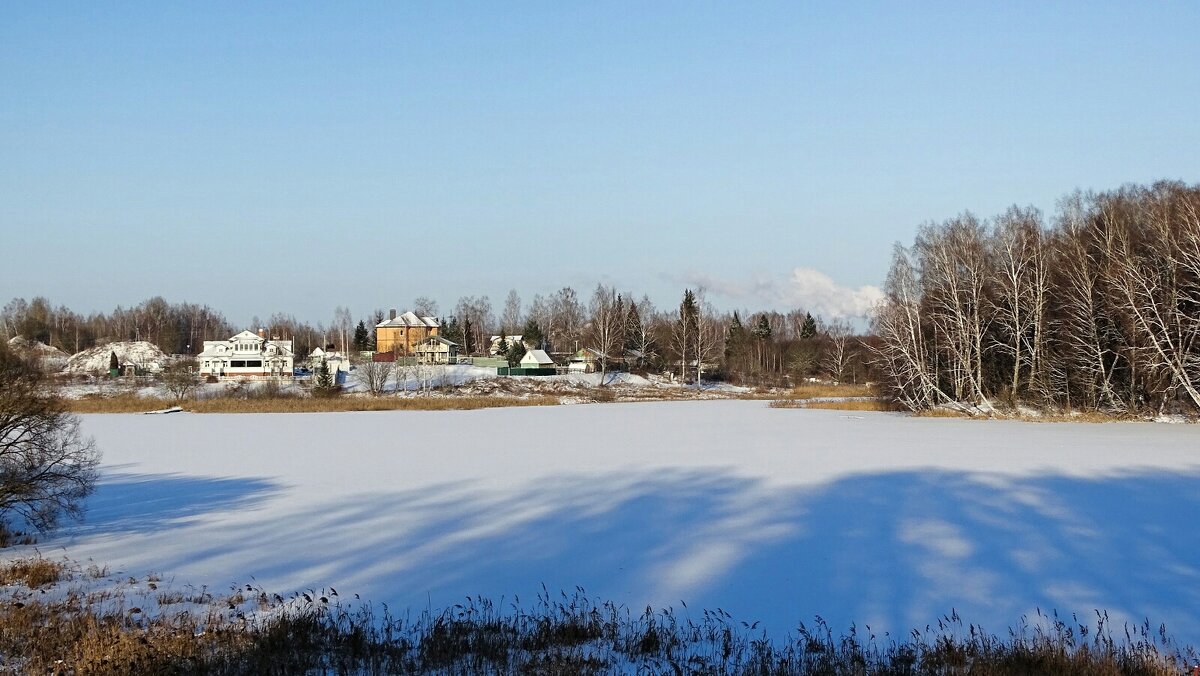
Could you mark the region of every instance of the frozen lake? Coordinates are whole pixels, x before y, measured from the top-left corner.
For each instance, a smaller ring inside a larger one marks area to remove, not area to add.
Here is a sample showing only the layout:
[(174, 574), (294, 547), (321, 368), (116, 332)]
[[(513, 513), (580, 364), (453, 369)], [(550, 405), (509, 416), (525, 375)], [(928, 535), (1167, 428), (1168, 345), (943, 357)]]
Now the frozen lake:
[(775, 636), (819, 614), (839, 630), (854, 622), (902, 632), (956, 609), (963, 618), (998, 633), (1038, 607), (1089, 618), (1101, 607), (1115, 620), (1162, 622), (1182, 642), (1200, 644), (1200, 427), (1162, 424), (1053, 424), (913, 418), (890, 414), (768, 408), (765, 401), (702, 401), (462, 411), (250, 415), (84, 416), (105, 455), (103, 477), (84, 524), (70, 527), (37, 546), (43, 554), (103, 563), (133, 576), (153, 572), (179, 583), (223, 588), (252, 581), (278, 592), (331, 585), (398, 609), (442, 608), (474, 595), (531, 600), (543, 583), (552, 590), (584, 587), (590, 595), (627, 604), (723, 609), (739, 620), (759, 620)]

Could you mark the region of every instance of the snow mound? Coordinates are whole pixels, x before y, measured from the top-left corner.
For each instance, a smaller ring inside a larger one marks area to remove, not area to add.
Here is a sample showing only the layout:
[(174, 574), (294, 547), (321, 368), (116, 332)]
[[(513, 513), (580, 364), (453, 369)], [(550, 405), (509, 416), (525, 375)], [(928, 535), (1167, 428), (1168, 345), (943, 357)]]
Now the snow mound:
[(145, 341), (115, 342), (85, 350), (72, 356), (67, 360), (65, 371), (74, 374), (90, 374), (106, 372), (110, 367), (110, 353), (115, 353), (122, 364), (132, 363), (148, 371), (159, 371), (168, 358), (155, 344)]
[(36, 340), (30, 340), (17, 335), (8, 341), (8, 346), (15, 352), (25, 357), (37, 359), (44, 369), (57, 371), (62, 369), (68, 361), (69, 356), (61, 350)]

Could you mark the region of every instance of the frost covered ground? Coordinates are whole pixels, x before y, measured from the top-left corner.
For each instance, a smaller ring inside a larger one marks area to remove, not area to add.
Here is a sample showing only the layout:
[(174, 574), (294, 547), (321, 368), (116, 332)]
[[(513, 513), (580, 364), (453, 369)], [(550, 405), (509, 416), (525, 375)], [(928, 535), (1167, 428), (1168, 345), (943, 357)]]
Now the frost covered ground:
[(43, 555), (97, 563), (128, 576), (147, 574), (217, 590), (250, 583), (278, 592), (332, 586), (399, 609), (438, 609), (474, 595), (532, 600), (543, 583), (551, 590), (575, 588), (634, 607), (719, 608), (779, 635), (819, 614), (837, 628), (868, 624), (877, 632), (923, 626), (949, 610), (998, 632), (1037, 608), (1079, 613), (1084, 622), (1100, 607), (1116, 620), (1163, 622), (1182, 643), (1200, 644), (1200, 429), (1190, 425), (1035, 423), (916, 418), (901, 415), (770, 408), (763, 401), (686, 401), (465, 411), (253, 415), (85, 416), (85, 427), (106, 453), (104, 475), (85, 522), (37, 545)]

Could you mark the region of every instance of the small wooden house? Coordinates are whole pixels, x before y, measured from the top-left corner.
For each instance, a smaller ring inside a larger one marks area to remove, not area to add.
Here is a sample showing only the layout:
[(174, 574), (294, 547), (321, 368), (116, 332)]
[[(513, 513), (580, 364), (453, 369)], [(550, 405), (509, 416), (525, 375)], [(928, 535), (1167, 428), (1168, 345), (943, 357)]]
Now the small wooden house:
[(529, 368), (555, 368), (555, 363), (551, 357), (543, 350), (537, 349), (528, 350), (519, 363), (520, 367), (524, 369)]
[(460, 346), (456, 343), (438, 335), (432, 335), (416, 344), (413, 349), (413, 353), (420, 364), (451, 364), (457, 362)]

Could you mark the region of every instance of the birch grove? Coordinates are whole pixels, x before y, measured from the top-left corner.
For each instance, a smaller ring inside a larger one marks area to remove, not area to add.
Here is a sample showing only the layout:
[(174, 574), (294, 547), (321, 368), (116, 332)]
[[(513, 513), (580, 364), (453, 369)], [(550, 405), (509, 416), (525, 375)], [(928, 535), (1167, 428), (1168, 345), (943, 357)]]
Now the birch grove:
[(971, 411), (986, 411), (996, 403), (1121, 412), (1200, 411), (1200, 186), (1166, 182), (1096, 194), (1075, 193), (1062, 200), (1054, 224), (1048, 227), (1038, 209), (1014, 207), (987, 223), (967, 214), (922, 228), (911, 250), (898, 246), (873, 327), (880, 341), (875, 354), (891, 395), (910, 410), (949, 405)]

